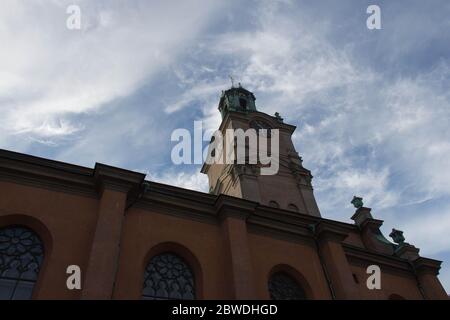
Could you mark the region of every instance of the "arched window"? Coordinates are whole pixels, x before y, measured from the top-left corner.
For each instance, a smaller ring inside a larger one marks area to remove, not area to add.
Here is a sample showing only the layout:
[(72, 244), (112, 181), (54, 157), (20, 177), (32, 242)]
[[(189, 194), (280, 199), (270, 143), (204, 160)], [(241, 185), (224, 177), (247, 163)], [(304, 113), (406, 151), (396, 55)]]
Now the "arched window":
[(293, 205), (292, 203), (288, 205), (288, 210), (292, 211), (299, 212), (298, 208), (294, 203)]
[(171, 299), (190, 300), (195, 299), (195, 287), (194, 276), (192, 271), (182, 258), (175, 254), (168, 252), (152, 257), (145, 271), (142, 298), (148, 300), (162, 300)]
[(270, 296), (272, 300), (303, 300), (307, 298), (303, 289), (297, 282), (297, 281), (287, 274), (283, 272), (277, 272), (270, 277), (268, 285)]
[(279, 208), (279, 204), (275, 201), (271, 200), (273, 201), (269, 201), (269, 206), (275, 208)]
[(37, 280), (40, 269), (44, 256), (44, 248), (42, 243), (38, 236), (31, 230), (27, 228), (19, 226), (12, 226), (0, 229), (0, 300), (22, 300), (31, 299), (34, 286)]
[(245, 110), (246, 110), (247, 106), (247, 100), (242, 98), (239, 99), (240, 107)]

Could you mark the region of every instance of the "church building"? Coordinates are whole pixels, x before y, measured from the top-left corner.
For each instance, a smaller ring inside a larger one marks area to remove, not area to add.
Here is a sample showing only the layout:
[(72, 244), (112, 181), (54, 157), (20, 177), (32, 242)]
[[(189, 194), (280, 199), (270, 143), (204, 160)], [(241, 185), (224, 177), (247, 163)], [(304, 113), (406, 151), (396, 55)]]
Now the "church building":
[[(348, 212), (354, 223), (344, 223), (322, 217), (313, 192), (311, 172), (304, 167), (292, 141), (295, 126), (288, 124), (277, 113), (273, 116), (257, 111), (254, 94), (240, 86), (223, 91), (218, 105), (222, 118), (219, 132), (229, 129), (265, 129), (266, 139), (271, 139), (270, 132), (276, 129), (279, 135), (279, 169), (275, 175), (261, 175), (261, 164), (240, 163), (205, 163), (201, 170), (209, 179), (209, 194), (145, 180), (145, 174), (97, 163), (93, 169), (0, 149), (0, 299), (290, 299), (448, 299), (438, 277), (441, 261), (420, 256), (418, 248), (406, 242), (401, 231), (393, 229), (390, 235), (394, 242), (388, 241), (379, 229), (383, 223), (363, 203), (361, 198), (354, 197), (355, 212)], [(79, 285), (74, 277), (79, 274)]]

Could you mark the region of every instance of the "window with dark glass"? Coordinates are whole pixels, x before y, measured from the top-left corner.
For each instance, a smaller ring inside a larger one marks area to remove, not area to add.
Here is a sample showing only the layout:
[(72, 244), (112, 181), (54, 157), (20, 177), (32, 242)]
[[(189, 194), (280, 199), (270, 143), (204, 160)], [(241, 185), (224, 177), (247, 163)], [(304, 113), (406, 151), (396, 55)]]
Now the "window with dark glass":
[[(210, 155), (212, 156), (210, 157), (215, 157), (215, 150), (217, 149), (213, 148), (211, 151)], [(211, 138), (210, 142), (210, 146), (211, 148), (211, 144), (215, 141), (215, 137), (214, 134)]]
[(297, 282), (297, 281), (287, 274), (282, 272), (278, 272), (270, 277), (268, 285), (270, 296), (272, 300), (302, 300), (307, 299), (303, 289)]
[(153, 257), (147, 266), (145, 271), (142, 298), (148, 300), (165, 300), (169, 299), (190, 300), (195, 299), (195, 287), (194, 276), (192, 271), (182, 258), (175, 254), (167, 252)]
[(42, 242), (36, 234), (31, 230), (27, 228), (19, 226), (13, 226), (0, 229), (0, 300), (22, 300), (31, 299), (34, 287), (37, 280), (40, 269), (44, 256), (44, 248)]
[(239, 99), (240, 107), (245, 110), (247, 107), (247, 100), (242, 98)]

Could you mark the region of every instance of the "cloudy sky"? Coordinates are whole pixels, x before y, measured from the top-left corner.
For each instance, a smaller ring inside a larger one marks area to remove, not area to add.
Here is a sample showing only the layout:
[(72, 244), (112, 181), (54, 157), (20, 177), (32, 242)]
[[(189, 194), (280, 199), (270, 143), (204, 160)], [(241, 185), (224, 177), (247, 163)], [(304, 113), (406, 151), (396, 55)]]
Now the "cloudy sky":
[[(403, 230), (408, 242), (420, 248), (423, 255), (445, 261), (440, 277), (446, 288), (450, 292), (450, 82), (450, 2), (445, 0), (347, 1), (216, 1), (64, 0), (1, 0), (0, 8), (0, 148), (91, 167), (100, 162), (147, 173), (149, 179), (207, 192), (207, 178), (199, 173), (199, 165), (175, 166), (170, 159), (172, 131), (177, 128), (193, 129), (193, 120), (205, 120), (205, 129), (217, 128), (221, 120), (217, 108), (219, 93), (230, 86), (230, 73), (256, 95), (258, 110), (269, 113), (279, 112), (287, 122), (297, 126), (294, 142), (308, 169), (312, 170), (316, 197), (323, 216), (347, 222), (354, 211), (349, 203), (353, 195), (362, 195), (376, 218), (385, 220), (383, 230), (386, 235), (393, 227)], [(382, 30), (367, 30), (367, 8), (372, 3), (381, 7)], [(66, 28), (67, 8), (72, 3), (81, 7), (81, 31)]]

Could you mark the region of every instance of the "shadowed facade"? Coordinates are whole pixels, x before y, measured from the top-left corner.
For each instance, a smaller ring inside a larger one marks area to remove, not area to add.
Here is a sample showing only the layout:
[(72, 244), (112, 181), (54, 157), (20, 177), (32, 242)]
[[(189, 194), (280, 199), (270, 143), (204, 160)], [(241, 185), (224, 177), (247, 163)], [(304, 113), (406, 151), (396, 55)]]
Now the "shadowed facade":
[[(373, 217), (370, 210), (357, 201), (352, 224), (322, 218), (314, 198), (310, 171), (304, 168), (291, 140), (295, 127), (285, 123), (278, 114), (274, 117), (257, 111), (253, 94), (240, 86), (224, 91), (218, 105), (223, 118), (219, 130), (258, 128), (280, 129), (280, 170), (275, 176), (261, 176), (258, 164), (222, 164), (204, 165), (201, 171), (209, 176), (210, 194), (202, 193), (145, 180), (144, 174), (97, 163), (94, 168), (87, 168), (0, 149), (0, 299), (317, 299), (447, 299), (447, 295), (437, 277), (442, 262), (419, 256), (419, 250), (406, 242), (397, 229), (392, 232), (396, 245), (387, 240), (379, 230), (383, 222)], [(68, 265), (79, 265), (82, 272), (82, 290), (69, 290), (66, 285)], [(381, 290), (371, 290), (366, 286), (367, 268), (375, 264), (381, 269)]]

